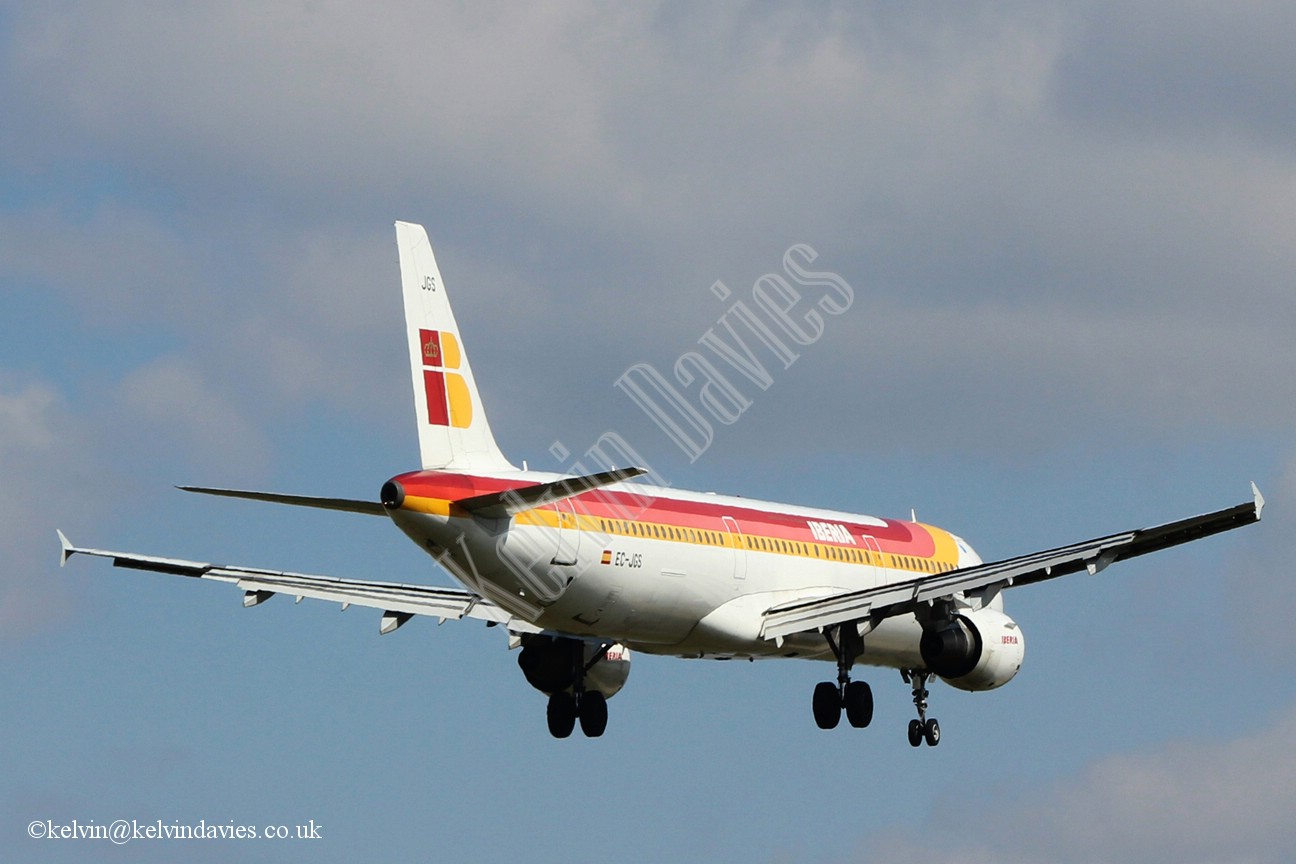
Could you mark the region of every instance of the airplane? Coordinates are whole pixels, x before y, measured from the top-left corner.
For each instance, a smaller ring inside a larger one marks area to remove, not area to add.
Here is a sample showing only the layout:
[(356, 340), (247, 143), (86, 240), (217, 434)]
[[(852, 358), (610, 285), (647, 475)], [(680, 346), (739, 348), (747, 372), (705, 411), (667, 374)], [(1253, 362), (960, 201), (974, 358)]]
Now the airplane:
[(380, 634), (389, 634), (417, 615), (444, 620), (476, 619), (505, 629), (527, 682), (547, 696), (547, 728), (554, 737), (602, 736), (608, 721), (607, 701), (625, 685), (633, 653), (716, 659), (804, 658), (835, 663), (837, 678), (816, 684), (810, 705), (818, 728), (833, 729), (844, 715), (851, 727), (868, 727), (874, 714), (872, 689), (852, 675), (858, 665), (896, 669), (911, 689), (916, 716), (908, 722), (909, 744), (939, 744), (940, 724), (927, 714), (930, 682), (935, 678), (963, 691), (993, 690), (1013, 680), (1023, 661), (1026, 643), (1020, 626), (1004, 612), (1004, 590), (1084, 571), (1094, 575), (1111, 564), (1257, 522), (1265, 500), (1252, 482), (1252, 500), (1215, 512), (987, 563), (961, 537), (932, 525), (631, 482), (647, 469), (609, 465), (593, 473), (561, 474), (520, 469), (507, 460), (495, 442), (428, 237), (421, 225), (397, 222), (396, 229), (421, 467), (386, 480), (376, 501), (185, 486), (191, 492), (386, 517), (460, 583), (457, 588), (328, 577), (73, 546), (60, 529), (61, 566), (74, 554), (108, 558), (117, 566), (235, 584), (248, 608), (279, 594), (381, 609)]

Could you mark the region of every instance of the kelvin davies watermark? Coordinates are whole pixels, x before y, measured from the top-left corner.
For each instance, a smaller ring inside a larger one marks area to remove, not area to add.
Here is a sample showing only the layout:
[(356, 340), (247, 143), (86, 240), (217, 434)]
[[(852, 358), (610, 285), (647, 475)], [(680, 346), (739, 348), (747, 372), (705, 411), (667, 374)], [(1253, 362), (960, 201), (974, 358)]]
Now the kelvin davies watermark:
[(148, 821), (119, 819), (108, 823), (70, 821), (36, 820), (28, 824), (28, 836), (35, 840), (107, 840), (117, 845), (144, 840), (301, 840), (322, 839), (321, 826), (313, 820), (303, 825), (257, 825), (226, 823), (210, 823), (203, 819), (193, 823), (157, 820)]

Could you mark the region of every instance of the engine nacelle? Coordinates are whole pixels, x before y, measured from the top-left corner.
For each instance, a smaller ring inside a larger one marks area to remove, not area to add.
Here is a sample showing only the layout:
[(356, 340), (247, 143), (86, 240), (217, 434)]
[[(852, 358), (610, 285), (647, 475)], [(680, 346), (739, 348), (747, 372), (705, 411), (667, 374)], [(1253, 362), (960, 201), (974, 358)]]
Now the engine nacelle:
[(924, 630), (920, 643), (920, 651), (927, 668), (952, 686), (967, 691), (979, 691), (995, 689), (1010, 681), (1017, 674), (1024, 658), (1024, 638), (1018, 625), (1001, 611), (989, 607), (956, 615), (955, 619), (941, 627), (934, 627)]
[(518, 663), (529, 684), (547, 695), (568, 690), (572, 688), (580, 671), (590, 667), (584, 673), (584, 685), (587, 690), (598, 690), (609, 699), (622, 689), (629, 675), (631, 659), (630, 649), (618, 643), (614, 645), (591, 668), (590, 663), (598, 653), (600, 646), (596, 643), (570, 638), (545, 635), (526, 636), (518, 657)]

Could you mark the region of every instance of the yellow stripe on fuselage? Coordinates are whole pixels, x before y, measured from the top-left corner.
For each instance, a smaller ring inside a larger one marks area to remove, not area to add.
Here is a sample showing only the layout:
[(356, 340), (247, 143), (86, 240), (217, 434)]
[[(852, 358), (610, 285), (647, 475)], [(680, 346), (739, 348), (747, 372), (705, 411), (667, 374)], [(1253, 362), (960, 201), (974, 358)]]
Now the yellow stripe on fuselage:
[(957, 543), (952, 534), (940, 528), (918, 522), (919, 526), (928, 532), (934, 543), (935, 549), (932, 557), (937, 561), (948, 562), (949, 569), (956, 569), (959, 558)]
[[(620, 537), (680, 543), (698, 546), (741, 548), (749, 552), (775, 554), (822, 561), (884, 567), (891, 569), (918, 572), (943, 572), (957, 568), (958, 552), (956, 542), (950, 533), (934, 526), (918, 523), (914, 526), (928, 532), (935, 548), (930, 556), (889, 552), (884, 553), (841, 545), (787, 539), (746, 532), (738, 536), (728, 532), (638, 520), (620, 519), (577, 514), (575, 526), (569, 522), (560, 526), (558, 510), (537, 508), (514, 514), (515, 524), (554, 529), (576, 530), (605, 538)], [(447, 499), (407, 496), (402, 509), (448, 518), (470, 518), (471, 514)], [(568, 521), (572, 514), (564, 512)]]

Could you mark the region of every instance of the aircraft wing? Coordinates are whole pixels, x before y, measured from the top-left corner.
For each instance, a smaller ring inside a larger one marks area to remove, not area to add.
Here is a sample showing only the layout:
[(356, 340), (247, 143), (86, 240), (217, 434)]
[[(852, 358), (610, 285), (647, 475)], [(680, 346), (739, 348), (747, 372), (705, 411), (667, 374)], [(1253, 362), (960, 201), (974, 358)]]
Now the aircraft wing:
[(62, 548), (61, 565), (75, 553), (112, 559), (114, 566), (233, 583), (244, 591), (244, 606), (257, 605), (275, 594), (293, 595), (298, 601), (306, 597), (340, 603), (344, 609), (352, 604), (383, 610), (379, 634), (390, 633), (416, 615), (436, 617), (439, 622), (467, 617), (486, 621), (488, 625), (503, 625), (512, 633), (539, 633), (539, 629), (475, 593), (461, 589), (349, 579), (222, 565), (74, 546), (60, 530), (58, 534)]
[(959, 593), (1000, 589), (1043, 581), (1084, 570), (1093, 575), (1112, 563), (1196, 540), (1259, 521), (1265, 500), (1253, 483), (1253, 501), (1234, 507), (1149, 528), (1124, 532), (1018, 557), (866, 589), (776, 605), (764, 613), (761, 637), (778, 640), (795, 633), (819, 630), (847, 622), (877, 620), (912, 612), (923, 604)]

